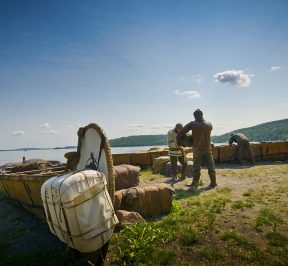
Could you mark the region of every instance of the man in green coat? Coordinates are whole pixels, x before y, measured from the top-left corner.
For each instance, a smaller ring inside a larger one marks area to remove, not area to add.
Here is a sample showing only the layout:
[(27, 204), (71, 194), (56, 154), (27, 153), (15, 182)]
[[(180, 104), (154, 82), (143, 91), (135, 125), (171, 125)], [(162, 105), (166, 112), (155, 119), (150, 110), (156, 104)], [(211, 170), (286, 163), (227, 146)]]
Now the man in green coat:
[(210, 179), (210, 188), (214, 188), (217, 186), (216, 179), (216, 173), (214, 161), (212, 153), (210, 137), (211, 137), (212, 125), (210, 122), (206, 122), (203, 117), (203, 112), (198, 108), (193, 114), (196, 121), (192, 121), (183, 127), (177, 136), (177, 139), (180, 140), (184, 137), (183, 136), (191, 130), (192, 131), (193, 145), (193, 174), (192, 172), (193, 179), (192, 186), (198, 186), (201, 173), (201, 164), (203, 163), (207, 166), (208, 172)]
[(238, 133), (232, 133), (229, 141), (229, 145), (232, 145), (233, 141), (237, 143), (237, 155), (239, 163), (242, 163), (243, 161), (243, 150), (246, 150), (248, 153), (251, 164), (255, 165), (255, 160), (253, 151), (250, 143), (248, 139), (244, 134)]

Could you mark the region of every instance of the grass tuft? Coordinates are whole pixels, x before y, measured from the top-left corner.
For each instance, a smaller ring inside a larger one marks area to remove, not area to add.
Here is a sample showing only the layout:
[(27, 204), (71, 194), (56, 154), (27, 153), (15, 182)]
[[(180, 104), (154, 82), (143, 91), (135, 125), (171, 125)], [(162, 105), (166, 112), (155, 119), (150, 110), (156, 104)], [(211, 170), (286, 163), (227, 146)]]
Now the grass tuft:
[(273, 246), (286, 247), (288, 244), (288, 238), (285, 236), (279, 233), (275, 232), (267, 232), (265, 236), (269, 241), (269, 245)]
[(256, 220), (256, 228), (258, 228), (264, 225), (272, 225), (273, 229), (273, 231), (275, 234), (277, 225), (283, 223), (283, 219), (279, 216), (278, 216), (271, 210), (267, 208), (262, 208), (260, 211), (258, 216)]
[(233, 209), (244, 209), (246, 207), (250, 208), (254, 205), (252, 203), (248, 202), (244, 202), (241, 200), (237, 200), (239, 201), (234, 201), (231, 206)]
[(199, 240), (199, 233), (196, 229), (191, 226), (186, 227), (182, 228), (179, 239), (180, 239), (180, 243), (185, 246), (189, 245), (194, 244)]
[(204, 258), (205, 259), (211, 262), (216, 262), (218, 261), (223, 257), (221, 253), (220, 253), (216, 250), (209, 247), (204, 247), (201, 251), (201, 253)]

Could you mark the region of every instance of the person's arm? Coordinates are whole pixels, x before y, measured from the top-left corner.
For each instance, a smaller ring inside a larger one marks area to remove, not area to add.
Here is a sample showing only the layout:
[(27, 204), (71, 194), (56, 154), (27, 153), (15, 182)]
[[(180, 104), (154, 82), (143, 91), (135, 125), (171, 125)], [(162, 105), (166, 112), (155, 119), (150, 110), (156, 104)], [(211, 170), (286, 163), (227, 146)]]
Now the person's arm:
[(234, 141), (234, 137), (232, 135), (229, 140), (229, 145), (233, 145), (232, 144)]
[(177, 141), (178, 141), (191, 130), (192, 130), (192, 122), (189, 123), (182, 128), (178, 133), (176, 139), (177, 137)]

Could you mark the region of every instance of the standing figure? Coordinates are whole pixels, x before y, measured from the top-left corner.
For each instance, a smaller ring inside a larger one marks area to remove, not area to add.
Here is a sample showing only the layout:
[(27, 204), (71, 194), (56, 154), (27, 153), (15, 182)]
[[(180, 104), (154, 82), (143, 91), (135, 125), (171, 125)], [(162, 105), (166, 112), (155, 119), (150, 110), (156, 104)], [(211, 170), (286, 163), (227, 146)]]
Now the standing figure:
[(236, 133), (232, 133), (229, 141), (229, 145), (232, 145), (233, 141), (237, 143), (237, 158), (239, 163), (242, 163), (243, 161), (243, 150), (246, 149), (249, 155), (249, 159), (251, 163), (252, 164), (254, 165), (255, 164), (255, 160), (253, 151), (250, 143), (248, 139), (244, 134)]
[(183, 124), (177, 123), (179, 124), (176, 124), (175, 128), (169, 131), (168, 131), (167, 135), (169, 151), (168, 154), (170, 157), (171, 167), (172, 173), (172, 177), (175, 181), (177, 178), (177, 162), (179, 159), (180, 164), (182, 165), (181, 178), (181, 179), (185, 179), (186, 176), (187, 162), (186, 156), (184, 151), (183, 148), (178, 146), (176, 136), (177, 138), (177, 133), (183, 128)]
[(192, 172), (193, 179), (192, 186), (198, 186), (201, 173), (201, 164), (203, 163), (207, 166), (208, 172), (210, 179), (210, 188), (213, 188), (217, 186), (216, 179), (216, 173), (214, 161), (212, 153), (210, 140), (212, 128), (212, 124), (210, 122), (206, 122), (203, 117), (203, 112), (198, 108), (193, 114), (196, 121), (192, 121), (183, 127), (183, 129), (177, 134), (177, 139), (181, 139), (188, 132), (192, 129), (193, 147), (193, 174)]

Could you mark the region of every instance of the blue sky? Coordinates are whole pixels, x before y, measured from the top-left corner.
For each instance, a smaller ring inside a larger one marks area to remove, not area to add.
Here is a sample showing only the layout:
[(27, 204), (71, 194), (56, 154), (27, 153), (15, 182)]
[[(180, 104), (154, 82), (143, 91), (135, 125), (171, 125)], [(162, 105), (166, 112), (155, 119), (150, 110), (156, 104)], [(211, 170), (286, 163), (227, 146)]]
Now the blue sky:
[(128, 0), (108, 1), (2, 0), (0, 4), (0, 79), (1, 102), (0, 148), (14, 148), (31, 146), (46, 147), (73, 145), (77, 143), (77, 130), (80, 125), (97, 122), (104, 128), (109, 138), (142, 134), (163, 134), (177, 122), (187, 123), (193, 119), (193, 110), (202, 108), (206, 120), (214, 124), (213, 134), (217, 135), (239, 128), (250, 126), (264, 122), (286, 118), (288, 113), (288, 1), (283, 0), (201, 1), (142, 1)]

